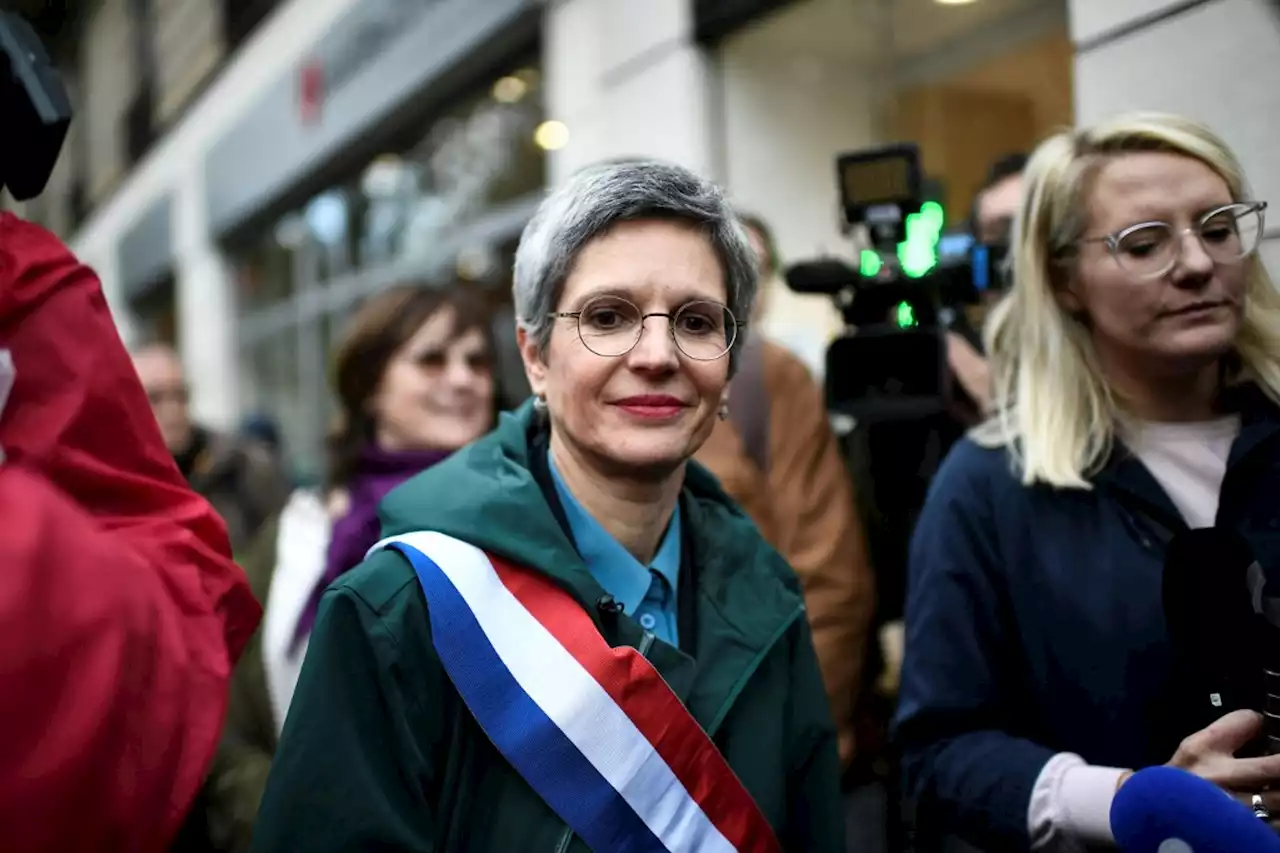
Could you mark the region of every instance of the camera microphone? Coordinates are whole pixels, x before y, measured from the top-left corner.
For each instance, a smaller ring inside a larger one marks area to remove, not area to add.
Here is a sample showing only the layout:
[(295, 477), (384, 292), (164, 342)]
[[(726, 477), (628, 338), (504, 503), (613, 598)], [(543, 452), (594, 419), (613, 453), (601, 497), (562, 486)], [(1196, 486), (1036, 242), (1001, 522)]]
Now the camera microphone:
[(621, 602), (617, 601), (614, 596), (607, 594), (596, 600), (596, 607), (600, 613), (610, 616), (615, 616), (623, 612), (624, 606)]
[(1117, 845), (1125, 853), (1280, 853), (1280, 840), (1267, 823), (1258, 820), (1250, 810), (1212, 783), (1180, 769), (1158, 766), (1139, 770), (1120, 787), (1111, 805), (1110, 823)]
[(800, 263), (788, 267), (784, 273), (785, 280), (789, 288), (796, 293), (811, 295), (834, 294), (848, 286), (849, 282), (857, 276), (857, 271), (845, 261), (835, 258), (822, 258), (817, 260)]

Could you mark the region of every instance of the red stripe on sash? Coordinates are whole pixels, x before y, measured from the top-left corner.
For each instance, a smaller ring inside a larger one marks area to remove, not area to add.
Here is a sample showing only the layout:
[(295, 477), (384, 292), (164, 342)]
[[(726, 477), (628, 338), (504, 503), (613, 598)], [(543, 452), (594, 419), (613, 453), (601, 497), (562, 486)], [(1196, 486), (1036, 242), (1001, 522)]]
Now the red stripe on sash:
[(580, 604), (551, 581), (489, 554), (489, 559), (507, 589), (545, 627), (618, 704), (655, 749), (718, 830), (742, 853), (778, 853), (781, 848), (768, 821), (717, 748), (649, 661), (631, 647), (610, 647)]

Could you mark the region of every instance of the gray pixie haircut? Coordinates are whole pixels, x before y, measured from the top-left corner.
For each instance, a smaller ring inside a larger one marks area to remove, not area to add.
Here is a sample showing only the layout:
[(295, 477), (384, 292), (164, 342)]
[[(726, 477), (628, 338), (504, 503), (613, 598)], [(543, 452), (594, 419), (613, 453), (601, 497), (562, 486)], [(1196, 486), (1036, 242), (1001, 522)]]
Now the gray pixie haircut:
[(667, 219), (698, 226), (706, 235), (724, 270), (727, 305), (740, 326), (730, 357), (730, 375), (736, 370), (738, 355), (746, 338), (745, 320), (750, 317), (757, 288), (756, 258), (742, 224), (718, 186), (677, 165), (652, 159), (604, 162), (578, 171), (545, 198), (522, 233), (514, 261), (513, 300), (518, 323), (533, 340), (540, 351), (545, 352), (553, 327), (552, 317), (577, 256), (587, 244), (621, 222), (649, 219)]

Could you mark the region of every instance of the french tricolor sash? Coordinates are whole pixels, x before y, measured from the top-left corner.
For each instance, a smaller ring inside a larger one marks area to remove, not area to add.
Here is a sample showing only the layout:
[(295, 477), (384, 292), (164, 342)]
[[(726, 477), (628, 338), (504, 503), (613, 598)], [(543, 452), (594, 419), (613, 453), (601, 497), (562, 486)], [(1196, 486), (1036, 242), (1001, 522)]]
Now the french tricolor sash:
[(546, 577), (500, 560), (467, 543), (434, 531), (387, 538), (373, 547), (396, 549), (412, 564), (428, 603), (434, 649), (470, 713), (516, 771), (593, 851), (700, 853), (777, 853), (781, 848), (764, 815), (713, 743), (646, 658), (630, 647), (610, 648), (583, 607)]

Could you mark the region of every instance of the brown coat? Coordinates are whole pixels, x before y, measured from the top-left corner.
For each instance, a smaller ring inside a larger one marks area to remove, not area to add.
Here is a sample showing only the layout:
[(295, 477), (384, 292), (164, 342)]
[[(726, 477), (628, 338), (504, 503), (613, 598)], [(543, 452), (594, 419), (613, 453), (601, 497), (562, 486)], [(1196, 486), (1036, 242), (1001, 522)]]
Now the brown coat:
[(695, 458), (716, 474), (724, 488), (756, 523), (764, 537), (788, 560), (802, 583), (813, 638), (839, 736), (840, 756), (846, 767), (855, 753), (854, 706), (860, 686), (864, 654), (874, 610), (874, 579), (868, 561), (864, 534), (855, 506), (851, 482), (829, 424), (820, 388), (800, 359), (781, 346), (766, 341), (763, 356), (764, 386), (769, 399), (769, 470), (766, 476), (751, 459), (731, 422), (720, 421)]
[(226, 524), (233, 552), (238, 554), (250, 544), (260, 527), (281, 509), (289, 493), (288, 482), (278, 462), (267, 449), (254, 441), (204, 431), (202, 448), (192, 463), (188, 478), (190, 486), (210, 503)]

